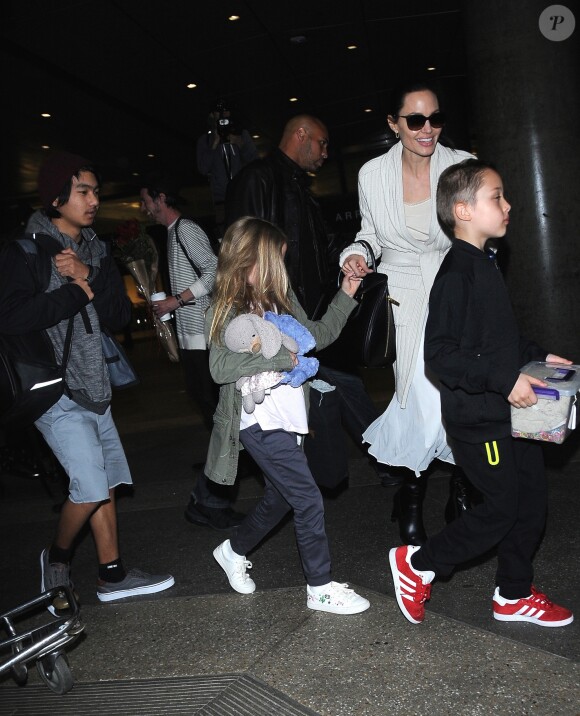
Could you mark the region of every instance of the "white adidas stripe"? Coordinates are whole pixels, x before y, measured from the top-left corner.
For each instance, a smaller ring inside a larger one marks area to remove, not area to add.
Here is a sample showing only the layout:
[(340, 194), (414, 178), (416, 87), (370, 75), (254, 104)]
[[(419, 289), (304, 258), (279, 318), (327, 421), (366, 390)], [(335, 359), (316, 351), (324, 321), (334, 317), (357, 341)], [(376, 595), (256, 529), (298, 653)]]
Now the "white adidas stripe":
[(401, 581), (406, 583), (405, 586), (409, 588), (413, 591), (415, 591), (415, 582), (410, 579), (403, 574), (399, 572), (398, 576)]
[(546, 610), (540, 610), (536, 608), (531, 606), (526, 605), (516, 612), (517, 616), (518, 615), (530, 617), (541, 618), (545, 611)]

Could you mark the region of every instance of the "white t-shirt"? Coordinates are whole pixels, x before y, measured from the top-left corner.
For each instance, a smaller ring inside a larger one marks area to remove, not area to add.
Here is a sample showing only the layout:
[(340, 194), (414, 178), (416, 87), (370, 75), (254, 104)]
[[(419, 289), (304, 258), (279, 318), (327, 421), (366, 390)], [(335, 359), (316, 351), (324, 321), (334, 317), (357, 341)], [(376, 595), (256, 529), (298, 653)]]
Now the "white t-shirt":
[(308, 433), (308, 424), (304, 394), (302, 386), (296, 388), (286, 384), (282, 384), (266, 391), (266, 396), (262, 403), (256, 404), (254, 412), (249, 414), (242, 409), (240, 424), (240, 431), (257, 423), (262, 430), (282, 429), (289, 432), (304, 435)]

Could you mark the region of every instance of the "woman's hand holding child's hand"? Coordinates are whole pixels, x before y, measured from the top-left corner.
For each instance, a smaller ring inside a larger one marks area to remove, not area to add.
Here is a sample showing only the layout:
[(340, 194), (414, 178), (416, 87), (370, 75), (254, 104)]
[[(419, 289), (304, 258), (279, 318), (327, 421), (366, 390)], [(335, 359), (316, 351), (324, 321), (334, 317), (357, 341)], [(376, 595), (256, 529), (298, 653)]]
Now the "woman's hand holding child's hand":
[(352, 271), (356, 277), (363, 278), (366, 274), (374, 272), (367, 264), (366, 260), (362, 255), (356, 254), (351, 254), (346, 259), (342, 268), (342, 270), (345, 274)]

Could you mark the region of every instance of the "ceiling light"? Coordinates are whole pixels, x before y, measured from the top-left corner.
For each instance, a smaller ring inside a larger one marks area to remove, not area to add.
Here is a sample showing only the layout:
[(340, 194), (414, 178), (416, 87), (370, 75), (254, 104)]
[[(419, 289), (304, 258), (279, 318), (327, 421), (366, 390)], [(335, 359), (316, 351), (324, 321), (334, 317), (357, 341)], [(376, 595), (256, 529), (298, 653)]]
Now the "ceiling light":
[(43, 145), (40, 147), (44, 150), (46, 150), (50, 149), (50, 146), (49, 145)]
[(431, 67), (427, 67), (427, 71), (432, 71), (436, 70), (436, 67), (434, 66), (429, 66)]
[(296, 97), (293, 97), (289, 98), (290, 103), (291, 102), (295, 102), (298, 101), (298, 98)]
[(149, 158), (153, 158), (156, 156), (153, 154), (148, 154), (147, 157)]
[(353, 44), (349, 45), (347, 47), (348, 50), (352, 50), (357, 49), (357, 46)]
[(44, 118), (49, 118), (51, 117), (50, 113), (43, 113), (40, 115)]
[(240, 19), (240, 16), (238, 15), (230, 15), (228, 18), (228, 20), (232, 21), (236, 21)]
[(194, 83), (191, 83), (187, 84), (187, 86), (188, 89), (193, 89), (197, 87), (198, 86)]
[(255, 134), (251, 136), (253, 137), (251, 138), (256, 139), (260, 138), (260, 135), (259, 134)]
[(365, 108), (364, 111), (365, 113), (369, 113), (373, 111), (372, 108)]

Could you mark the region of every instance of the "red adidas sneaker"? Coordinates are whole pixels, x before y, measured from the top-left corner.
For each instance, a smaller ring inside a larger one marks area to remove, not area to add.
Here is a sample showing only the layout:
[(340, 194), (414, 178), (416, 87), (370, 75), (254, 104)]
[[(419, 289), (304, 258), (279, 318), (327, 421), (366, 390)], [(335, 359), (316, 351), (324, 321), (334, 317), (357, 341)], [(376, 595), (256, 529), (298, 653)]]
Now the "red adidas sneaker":
[(420, 548), (416, 546), (403, 546), (389, 550), (389, 560), (394, 583), (397, 602), (403, 614), (411, 623), (418, 624), (423, 621), (425, 612), (424, 602), (430, 598), (431, 587), (430, 583), (434, 577), (434, 572), (418, 573), (412, 569), (409, 562), (412, 554)]
[(574, 618), (571, 611), (550, 601), (545, 594), (539, 592), (533, 585), (529, 597), (520, 599), (516, 602), (509, 602), (499, 595), (499, 588), (496, 588), (493, 599), (493, 615), (496, 620), (505, 621), (516, 621), (529, 622), (546, 627), (558, 627), (570, 624)]

